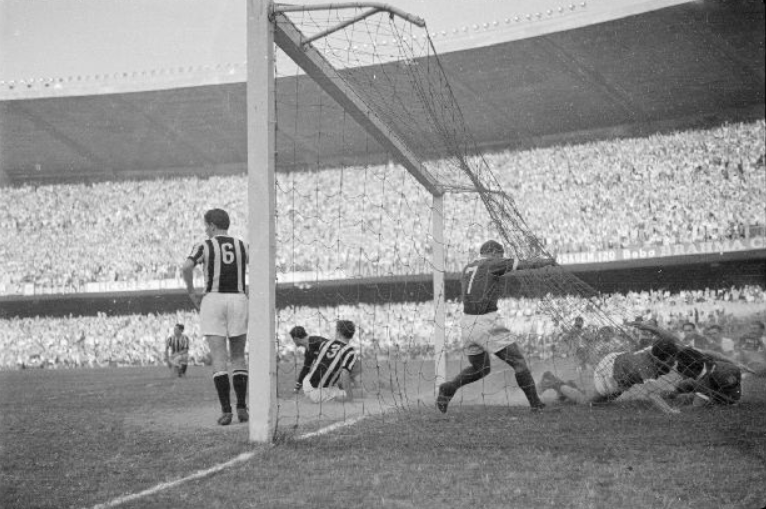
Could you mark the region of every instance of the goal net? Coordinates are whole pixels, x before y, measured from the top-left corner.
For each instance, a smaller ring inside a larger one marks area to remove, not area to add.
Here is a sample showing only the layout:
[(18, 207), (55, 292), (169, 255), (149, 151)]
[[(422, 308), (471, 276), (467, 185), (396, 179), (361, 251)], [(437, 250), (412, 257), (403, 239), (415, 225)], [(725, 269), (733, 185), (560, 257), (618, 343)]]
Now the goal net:
[[(500, 185), (493, 167), (477, 148), (450, 85), (448, 69), (443, 69), (424, 22), (409, 15), (374, 4), (303, 7), (274, 4), (270, 18), (274, 29), (275, 208), (273, 213), (276, 249), (274, 264), (281, 297), (275, 306), (276, 376), (275, 426), (277, 433), (317, 428), (323, 425), (417, 408), (433, 408), (438, 385), (464, 368), (467, 363), (460, 335), (460, 272), (466, 263), (478, 257), (480, 243), (493, 238), (505, 246), (505, 256), (520, 260), (555, 257), (526, 223), (511, 194)], [(613, 383), (614, 357), (648, 348), (661, 336), (649, 330), (641, 331), (631, 324), (651, 319), (615, 299), (605, 300), (592, 288), (559, 266), (514, 273), (507, 281), (498, 307), (529, 364), (543, 399), (588, 403), (598, 392), (597, 383)], [(357, 330), (350, 344), (356, 349), (361, 367), (352, 402), (335, 400), (313, 403), (294, 388), (305, 358), (287, 332), (299, 325), (310, 335), (334, 339), (336, 320), (352, 320)], [(493, 357), (491, 374), (459, 390), (449, 407), (494, 405), (527, 406), (510, 367)], [(651, 383), (635, 384), (619, 398), (640, 401), (671, 411), (659, 396), (681, 378), (672, 371), (657, 380), (645, 365), (642, 372)]]

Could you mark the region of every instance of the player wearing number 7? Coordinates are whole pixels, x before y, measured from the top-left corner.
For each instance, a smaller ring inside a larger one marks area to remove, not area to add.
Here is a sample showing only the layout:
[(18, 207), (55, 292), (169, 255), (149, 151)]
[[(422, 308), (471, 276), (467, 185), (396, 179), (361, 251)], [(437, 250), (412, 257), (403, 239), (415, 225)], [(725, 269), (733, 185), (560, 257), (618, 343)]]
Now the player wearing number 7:
[[(213, 379), (222, 411), (218, 424), (229, 425), (232, 421), (232, 409), (230, 399), (230, 390), (233, 385), (237, 401), (236, 405), (238, 420), (245, 423), (249, 418), (246, 402), (248, 372), (244, 356), (248, 323), (248, 304), (245, 282), (246, 269), (248, 262), (248, 249), (243, 241), (228, 234), (230, 223), (229, 214), (221, 209), (210, 209), (204, 215), (204, 226), (207, 239), (195, 245), (191, 253), (182, 266), (182, 272), (189, 296), (195, 306), (200, 312), (201, 331), (208, 343), (212, 359)], [(201, 298), (195, 291), (193, 280), (193, 269), (198, 264), (202, 266), (206, 290)], [(228, 366), (229, 356), (232, 370), (232, 384), (229, 378)]]
[(470, 365), (462, 371), (453, 379), (440, 385), (436, 405), (441, 412), (446, 412), (449, 402), (460, 387), (478, 381), (490, 373), (490, 354), (494, 354), (514, 369), (516, 381), (525, 394), (528, 401), (533, 410), (539, 410), (545, 406), (539, 399), (534, 381), (524, 357), (513, 336), (499, 315), (497, 305), (502, 286), (501, 277), (514, 270), (541, 268), (555, 263), (553, 259), (547, 258), (521, 261), (504, 257), (504, 247), (494, 240), (489, 240), (480, 247), (480, 258), (471, 262), (463, 269), (461, 278), (463, 311), (461, 322), (461, 340)]

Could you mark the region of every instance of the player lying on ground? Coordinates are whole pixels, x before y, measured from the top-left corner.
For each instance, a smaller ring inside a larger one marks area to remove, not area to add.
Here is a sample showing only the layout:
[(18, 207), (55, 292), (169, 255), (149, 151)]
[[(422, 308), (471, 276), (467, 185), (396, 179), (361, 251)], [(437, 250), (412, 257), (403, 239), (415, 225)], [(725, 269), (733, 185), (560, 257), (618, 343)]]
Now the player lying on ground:
[[(572, 381), (565, 382), (549, 371), (544, 373), (538, 385), (541, 392), (552, 388), (562, 397), (577, 403), (598, 405), (613, 401), (630, 389), (667, 374), (670, 372), (680, 348), (675, 342), (665, 338), (660, 338), (652, 346), (633, 352), (613, 352), (604, 356), (594, 369), (593, 380), (595, 394), (590, 397)], [(677, 409), (670, 407), (654, 390), (647, 390), (645, 398), (662, 411), (669, 414), (680, 413)]]
[[(719, 350), (709, 349), (694, 347), (695, 350), (704, 354), (713, 359), (732, 364), (742, 373), (746, 373), (751, 375), (766, 376), (766, 365), (760, 365), (758, 362), (758, 357), (752, 357), (742, 356), (740, 352), (728, 353), (724, 353)], [(666, 338), (670, 340), (675, 340), (675, 335), (670, 331), (660, 327), (655, 323), (637, 322), (632, 325), (642, 331), (648, 331), (657, 337)], [(756, 327), (751, 327), (750, 333), (755, 332)]]
[(683, 378), (676, 385), (675, 390), (664, 395), (670, 399), (678, 399), (680, 403), (692, 403), (696, 405), (730, 405), (739, 401), (741, 397), (741, 382), (742, 372), (736, 364), (722, 356), (704, 352), (689, 347), (681, 350), (676, 357), (677, 361), (676, 369)]
[(339, 320), (336, 325), (336, 331), (335, 338), (331, 340), (318, 336), (308, 336), (303, 326), (295, 326), (290, 331), (290, 335), (296, 346), (305, 348), (304, 363), (295, 384), (295, 392), (302, 390), (309, 400), (315, 403), (333, 400), (340, 401), (353, 401), (353, 395), (352, 386), (361, 369), (354, 348), (348, 344), (355, 334), (355, 324), (348, 320)]

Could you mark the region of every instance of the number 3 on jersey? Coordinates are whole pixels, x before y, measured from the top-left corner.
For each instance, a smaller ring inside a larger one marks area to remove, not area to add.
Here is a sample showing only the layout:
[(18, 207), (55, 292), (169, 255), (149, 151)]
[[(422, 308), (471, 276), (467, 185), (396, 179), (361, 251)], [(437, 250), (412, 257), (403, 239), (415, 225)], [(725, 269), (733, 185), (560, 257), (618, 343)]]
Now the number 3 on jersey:
[(326, 358), (331, 359), (335, 357), (338, 353), (340, 346), (339, 344), (332, 344), (329, 349), (325, 355)]

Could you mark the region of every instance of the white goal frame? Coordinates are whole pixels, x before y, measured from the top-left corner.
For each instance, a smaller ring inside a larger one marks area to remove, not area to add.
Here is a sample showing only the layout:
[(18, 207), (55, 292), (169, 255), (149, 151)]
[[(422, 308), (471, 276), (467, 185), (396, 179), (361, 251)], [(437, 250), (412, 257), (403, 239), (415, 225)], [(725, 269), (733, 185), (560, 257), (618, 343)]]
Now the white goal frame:
[[(385, 4), (366, 2), (304, 6), (275, 5), (271, 0), (247, 0), (247, 93), (248, 207), (250, 255), (249, 266), (249, 323), (248, 330), (249, 352), (249, 437), (251, 442), (272, 442), (276, 429), (277, 408), (276, 323), (276, 275), (275, 178), (276, 132), (274, 74), (274, 43), (287, 54), (355, 119), (379, 144), (390, 152), (432, 195), (432, 253), (434, 304), (434, 334), (435, 390), (446, 378), (445, 332), (444, 235), (444, 190), (404, 143), (372, 112), (364, 104), (354, 91), (341, 81), (332, 79), (332, 68), (283, 14), (288, 11), (363, 8), (370, 9), (337, 29), (384, 10), (423, 27), (424, 21)], [(274, 21), (279, 16), (279, 25)]]

